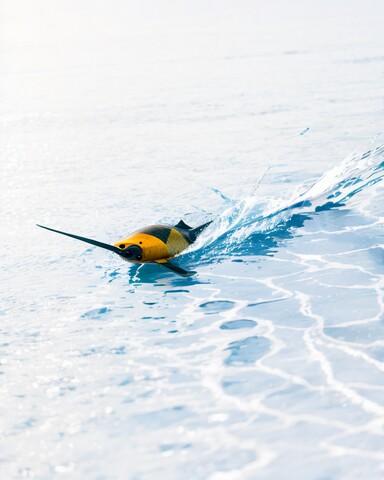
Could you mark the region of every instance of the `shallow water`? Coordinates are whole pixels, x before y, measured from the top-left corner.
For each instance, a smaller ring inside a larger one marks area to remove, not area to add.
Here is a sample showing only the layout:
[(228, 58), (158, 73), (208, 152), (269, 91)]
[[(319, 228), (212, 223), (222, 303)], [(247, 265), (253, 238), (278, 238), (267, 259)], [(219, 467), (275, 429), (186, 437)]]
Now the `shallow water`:
[[(1, 437), (0, 470), (2, 478), (137, 480), (161, 479), (382, 479), (384, 474), (383, 211), (384, 204), (383, 93), (384, 64), (382, 27), (383, 5), (380, 1), (323, 2), (315, 8), (307, 2), (184, 2), (66, 2), (60, 5), (45, 0), (31, 1), (0, 2), (1, 132), (1, 286)], [(112, 254), (34, 227), (39, 223), (111, 243), (143, 225), (161, 222), (176, 223), (182, 218), (193, 226), (213, 218), (214, 222), (178, 260), (181, 266), (198, 271), (192, 278), (181, 278), (155, 265), (132, 266)]]

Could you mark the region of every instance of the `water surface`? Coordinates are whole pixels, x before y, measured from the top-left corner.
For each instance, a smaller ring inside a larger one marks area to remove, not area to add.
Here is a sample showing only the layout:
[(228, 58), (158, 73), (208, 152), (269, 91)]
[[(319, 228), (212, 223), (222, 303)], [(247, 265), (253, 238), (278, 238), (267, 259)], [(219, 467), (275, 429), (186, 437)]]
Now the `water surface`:
[[(181, 2), (161, 1), (63, 2), (17, 0), (0, 2), (1, 174), (0, 178), (1, 244), (0, 366), (1, 434), (0, 477), (6, 478), (121, 480), (167, 479), (218, 480), (294, 478), (298, 480), (382, 479), (384, 461), (383, 188), (383, 3), (379, 1), (323, 2), (315, 6), (303, 1)], [(130, 266), (112, 254), (34, 227), (38, 223), (111, 243), (142, 226), (162, 222), (176, 224), (181, 218), (192, 225), (215, 219), (196, 244), (177, 259), (181, 265), (199, 272), (193, 278), (181, 278), (154, 265)]]

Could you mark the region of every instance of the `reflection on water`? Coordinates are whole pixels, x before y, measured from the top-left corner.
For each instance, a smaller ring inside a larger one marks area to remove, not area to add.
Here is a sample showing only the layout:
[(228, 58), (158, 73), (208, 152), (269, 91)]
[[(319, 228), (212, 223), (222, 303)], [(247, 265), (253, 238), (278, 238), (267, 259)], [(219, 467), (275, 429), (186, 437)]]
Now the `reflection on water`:
[[(383, 316), (383, 146), (382, 121), (383, 27), (380, 0), (317, 3), (275, 1), (163, 2), (50, 2), (50, 0), (1, 2), (0, 27), (1, 166), (0, 185), (0, 283), (3, 287), (0, 310), (1, 479), (62, 479), (273, 480), (284, 477), (300, 480), (381, 480), (384, 459)], [(193, 226), (215, 220), (193, 246), (173, 261), (199, 274), (185, 279), (156, 265), (130, 265), (111, 253), (65, 238), (55, 238), (34, 226), (38, 223), (110, 243), (145, 225), (178, 222), (181, 218)]]

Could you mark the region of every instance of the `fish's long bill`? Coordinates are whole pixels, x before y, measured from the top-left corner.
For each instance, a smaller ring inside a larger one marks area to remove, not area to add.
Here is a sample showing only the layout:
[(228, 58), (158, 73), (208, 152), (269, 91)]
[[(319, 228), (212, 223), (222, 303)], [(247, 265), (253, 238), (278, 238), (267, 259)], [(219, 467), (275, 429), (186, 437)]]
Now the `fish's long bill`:
[(38, 227), (70, 237), (84, 242), (105, 249), (109, 250), (115, 253), (122, 254), (123, 254), (123, 251), (114, 246), (100, 242), (95, 240), (80, 236), (65, 232), (57, 230), (44, 226), (37, 224), (36, 224)]

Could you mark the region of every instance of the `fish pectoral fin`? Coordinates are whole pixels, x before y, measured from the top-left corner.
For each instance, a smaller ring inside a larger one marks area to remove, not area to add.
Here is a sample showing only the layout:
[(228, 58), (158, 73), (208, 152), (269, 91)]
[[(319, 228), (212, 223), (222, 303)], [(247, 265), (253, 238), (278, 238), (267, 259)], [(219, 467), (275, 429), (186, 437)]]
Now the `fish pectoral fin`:
[(193, 275), (197, 273), (194, 271), (188, 271), (168, 261), (164, 260), (160, 260), (154, 262), (173, 272), (185, 277), (188, 277)]

